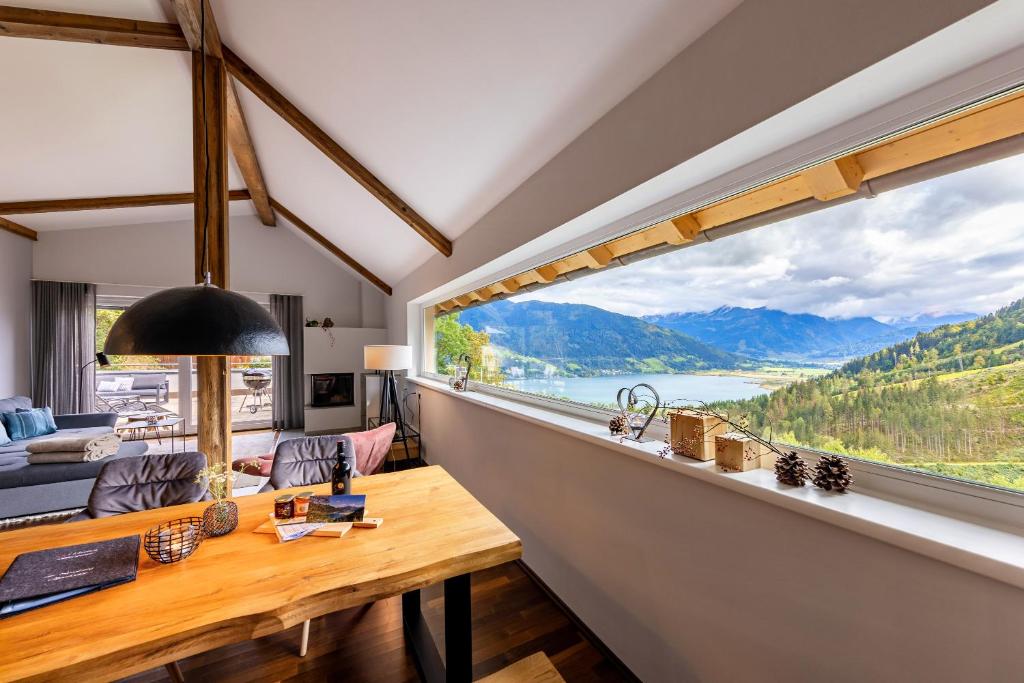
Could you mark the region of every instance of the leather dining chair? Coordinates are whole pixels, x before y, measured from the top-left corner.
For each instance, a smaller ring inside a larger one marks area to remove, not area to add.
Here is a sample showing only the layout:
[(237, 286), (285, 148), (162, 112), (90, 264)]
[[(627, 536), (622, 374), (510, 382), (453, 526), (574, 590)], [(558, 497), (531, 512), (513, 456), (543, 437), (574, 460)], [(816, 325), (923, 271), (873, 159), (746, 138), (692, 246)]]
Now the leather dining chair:
[(147, 455), (110, 461), (100, 469), (89, 497), (86, 510), (68, 521), (76, 521), (105, 517), (209, 499), (205, 483), (195, 481), (197, 474), (206, 466), (207, 460), (205, 454), (198, 452)]
[[(197, 474), (206, 467), (207, 461), (205, 454), (198, 452), (147, 455), (110, 461), (101, 468), (95, 481), (85, 510), (67, 521), (73, 522), (153, 509), (174, 505), (196, 502), (210, 498), (205, 482), (196, 482)], [(164, 666), (174, 683), (184, 683), (184, 677), (177, 662), (170, 662)]]
[[(315, 485), (331, 481), (331, 472), (337, 460), (338, 443), (345, 443), (345, 456), (351, 467), (353, 478), (378, 471), (382, 465), (394, 437), (396, 427), (393, 422), (370, 431), (335, 435), (310, 436), (284, 440), (278, 443), (272, 455), (235, 460), (232, 468), (240, 472), (249, 472), (258, 468), (264, 476), (269, 476), (269, 481), (260, 491), (264, 492), (286, 488)], [(305, 657), (308, 647), (310, 621), (306, 619), (302, 626), (299, 655)]]

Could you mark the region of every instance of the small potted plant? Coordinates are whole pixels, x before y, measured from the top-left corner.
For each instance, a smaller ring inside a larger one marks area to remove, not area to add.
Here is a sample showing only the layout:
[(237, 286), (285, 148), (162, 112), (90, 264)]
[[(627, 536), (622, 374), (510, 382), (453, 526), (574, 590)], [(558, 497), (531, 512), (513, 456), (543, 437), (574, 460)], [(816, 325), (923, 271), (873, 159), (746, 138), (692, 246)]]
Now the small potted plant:
[(208, 466), (196, 474), (196, 483), (206, 482), (208, 490), (215, 502), (205, 509), (203, 516), (205, 535), (211, 537), (226, 535), (235, 529), (238, 523), (238, 511), (237, 504), (227, 499), (228, 487), (231, 476), (231, 469), (223, 463), (216, 463)]

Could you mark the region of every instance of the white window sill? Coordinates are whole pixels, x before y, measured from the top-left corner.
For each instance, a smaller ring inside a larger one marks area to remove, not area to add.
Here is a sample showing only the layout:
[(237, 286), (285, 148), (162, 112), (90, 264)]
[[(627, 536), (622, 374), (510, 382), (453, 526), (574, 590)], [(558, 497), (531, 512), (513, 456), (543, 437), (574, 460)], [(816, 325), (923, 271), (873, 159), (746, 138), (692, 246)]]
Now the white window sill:
[(777, 483), (773, 472), (763, 469), (740, 473), (723, 473), (711, 462), (702, 462), (671, 456), (660, 458), (656, 452), (665, 445), (661, 442), (637, 443), (610, 436), (605, 425), (506, 399), (477, 392), (455, 392), (442, 382), (422, 377), (408, 377), (409, 382), (588, 442), (647, 462), (870, 537), (911, 551), (1024, 589), (1024, 536), (940, 514), (854, 490), (841, 494), (825, 492), (813, 487), (790, 487)]

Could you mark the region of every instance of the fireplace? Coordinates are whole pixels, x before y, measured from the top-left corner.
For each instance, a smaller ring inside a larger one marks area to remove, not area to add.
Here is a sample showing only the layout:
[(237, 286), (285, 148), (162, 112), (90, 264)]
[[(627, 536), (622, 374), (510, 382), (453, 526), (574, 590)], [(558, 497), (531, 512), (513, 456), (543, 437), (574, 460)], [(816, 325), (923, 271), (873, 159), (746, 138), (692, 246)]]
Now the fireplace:
[(320, 373), (311, 375), (311, 407), (354, 406), (354, 373)]

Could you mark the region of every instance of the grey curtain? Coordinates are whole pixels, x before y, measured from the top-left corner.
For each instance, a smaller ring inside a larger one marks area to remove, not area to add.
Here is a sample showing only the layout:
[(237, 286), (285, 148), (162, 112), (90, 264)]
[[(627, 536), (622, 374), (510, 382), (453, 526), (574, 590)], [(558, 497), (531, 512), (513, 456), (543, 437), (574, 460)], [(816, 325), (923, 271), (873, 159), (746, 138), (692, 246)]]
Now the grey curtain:
[(303, 300), (301, 296), (270, 294), (270, 308), (271, 314), (284, 332), (290, 348), (290, 356), (272, 356), (272, 401), (272, 420), (274, 429), (296, 429), (304, 426), (303, 357), (304, 322), (303, 311)]
[(84, 412), (91, 412), (95, 409), (94, 364), (82, 369), (95, 358), (95, 327), (96, 287), (92, 284), (45, 281), (32, 281), (32, 346), (31, 351), (33, 404), (38, 407), (49, 406), (55, 415)]

